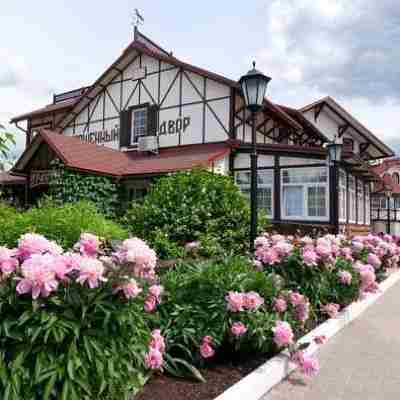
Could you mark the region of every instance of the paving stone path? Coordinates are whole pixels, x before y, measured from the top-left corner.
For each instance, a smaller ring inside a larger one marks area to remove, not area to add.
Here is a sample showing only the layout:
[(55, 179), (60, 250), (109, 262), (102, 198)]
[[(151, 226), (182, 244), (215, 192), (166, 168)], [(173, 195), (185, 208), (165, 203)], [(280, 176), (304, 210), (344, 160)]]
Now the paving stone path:
[(360, 317), (347, 326), (320, 349), (318, 356), (321, 368), (319, 375), (311, 380), (305, 380), (296, 372), (266, 395), (260, 400), (400, 400), (400, 282), (393, 286), (373, 305)]

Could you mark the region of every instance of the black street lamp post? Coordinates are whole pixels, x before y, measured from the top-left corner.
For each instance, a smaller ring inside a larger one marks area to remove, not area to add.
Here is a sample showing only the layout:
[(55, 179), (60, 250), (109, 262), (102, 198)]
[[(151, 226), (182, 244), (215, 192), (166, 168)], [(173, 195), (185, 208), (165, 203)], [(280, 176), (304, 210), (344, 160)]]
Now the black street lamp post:
[(385, 191), (385, 195), (387, 200), (387, 234), (391, 235), (391, 218), (390, 211), (391, 213), (390, 206), (390, 202), (392, 194), (392, 192), (390, 189), (386, 189)]
[(246, 106), (252, 115), (252, 149), (250, 157), (251, 157), (251, 177), (250, 192), (251, 214), (250, 239), (250, 251), (254, 252), (254, 243), (257, 233), (257, 214), (258, 210), (257, 187), (257, 166), (258, 160), (256, 130), (256, 113), (262, 108), (267, 86), (271, 79), (255, 69), (255, 62), (253, 62), (253, 69), (249, 71), (246, 75), (242, 76), (239, 82), (241, 86)]
[(330, 186), (330, 218), (332, 223), (335, 227), (335, 232), (339, 234), (339, 202), (338, 179), (339, 181), (338, 172), (338, 166), (342, 158), (343, 145), (340, 143), (336, 143), (336, 136), (333, 141), (327, 144), (328, 155), (328, 159)]

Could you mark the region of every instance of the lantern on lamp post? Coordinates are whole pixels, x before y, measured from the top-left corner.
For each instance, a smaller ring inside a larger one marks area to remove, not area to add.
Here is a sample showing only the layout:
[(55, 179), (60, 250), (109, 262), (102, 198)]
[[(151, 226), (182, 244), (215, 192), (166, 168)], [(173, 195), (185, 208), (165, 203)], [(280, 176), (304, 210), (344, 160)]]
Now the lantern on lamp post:
[(253, 62), (253, 68), (245, 75), (240, 78), (239, 83), (241, 87), (246, 107), (250, 111), (252, 119), (252, 138), (251, 165), (250, 205), (251, 207), (250, 244), (250, 251), (254, 251), (254, 243), (257, 233), (257, 214), (258, 210), (257, 187), (257, 160), (258, 158), (256, 140), (256, 113), (262, 108), (267, 87), (271, 79), (271, 78), (263, 74), (259, 71), (255, 69), (255, 62)]

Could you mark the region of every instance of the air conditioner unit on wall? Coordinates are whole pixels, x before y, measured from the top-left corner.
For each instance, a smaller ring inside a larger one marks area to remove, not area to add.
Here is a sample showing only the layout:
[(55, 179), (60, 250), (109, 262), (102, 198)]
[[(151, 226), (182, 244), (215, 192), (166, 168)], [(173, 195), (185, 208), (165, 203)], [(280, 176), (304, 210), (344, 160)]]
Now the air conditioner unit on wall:
[(148, 152), (152, 152), (158, 154), (158, 147), (159, 149), (158, 142), (158, 137), (156, 136), (143, 136), (138, 138), (138, 151)]

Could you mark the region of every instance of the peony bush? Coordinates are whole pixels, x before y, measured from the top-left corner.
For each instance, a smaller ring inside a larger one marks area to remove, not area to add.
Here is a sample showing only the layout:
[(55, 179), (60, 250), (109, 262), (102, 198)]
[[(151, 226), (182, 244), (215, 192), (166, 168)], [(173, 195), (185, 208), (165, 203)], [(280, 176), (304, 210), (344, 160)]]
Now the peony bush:
[[(379, 290), (378, 282), (386, 276), (390, 269), (398, 266), (400, 253), (400, 238), (388, 236), (381, 237), (373, 235), (350, 237), (327, 235), (314, 239), (307, 237), (265, 234), (256, 239), (255, 257), (252, 263), (244, 258), (233, 257), (221, 262), (206, 262), (194, 264), (181, 264), (161, 277), (165, 290), (165, 298), (159, 309), (162, 329), (167, 343), (167, 357), (183, 359), (195, 367), (203, 367), (210, 363), (244, 356), (249, 357), (259, 354), (273, 354), (284, 349), (288, 350), (292, 360), (307, 377), (315, 375), (319, 368), (317, 359), (308, 355), (304, 347), (298, 348), (295, 344), (297, 339), (327, 318), (335, 318), (345, 306)], [(181, 369), (169, 368), (170, 373), (185, 374)], [(317, 337), (316, 344), (323, 344), (327, 338)]]
[[(0, 334), (0, 399), (126, 399), (143, 385), (149, 370), (158, 370), (162, 368), (165, 347), (160, 330), (150, 330), (156, 322), (154, 311), (162, 296), (162, 290), (155, 272), (157, 258), (155, 252), (138, 238), (126, 239), (115, 252), (106, 251), (102, 242), (93, 234), (83, 233), (73, 249), (66, 252), (56, 243), (34, 233), (29, 233), (21, 236), (15, 249), (0, 247), (0, 307), (1, 311)], [(154, 297), (155, 301), (151, 309), (146, 308), (146, 300)]]

